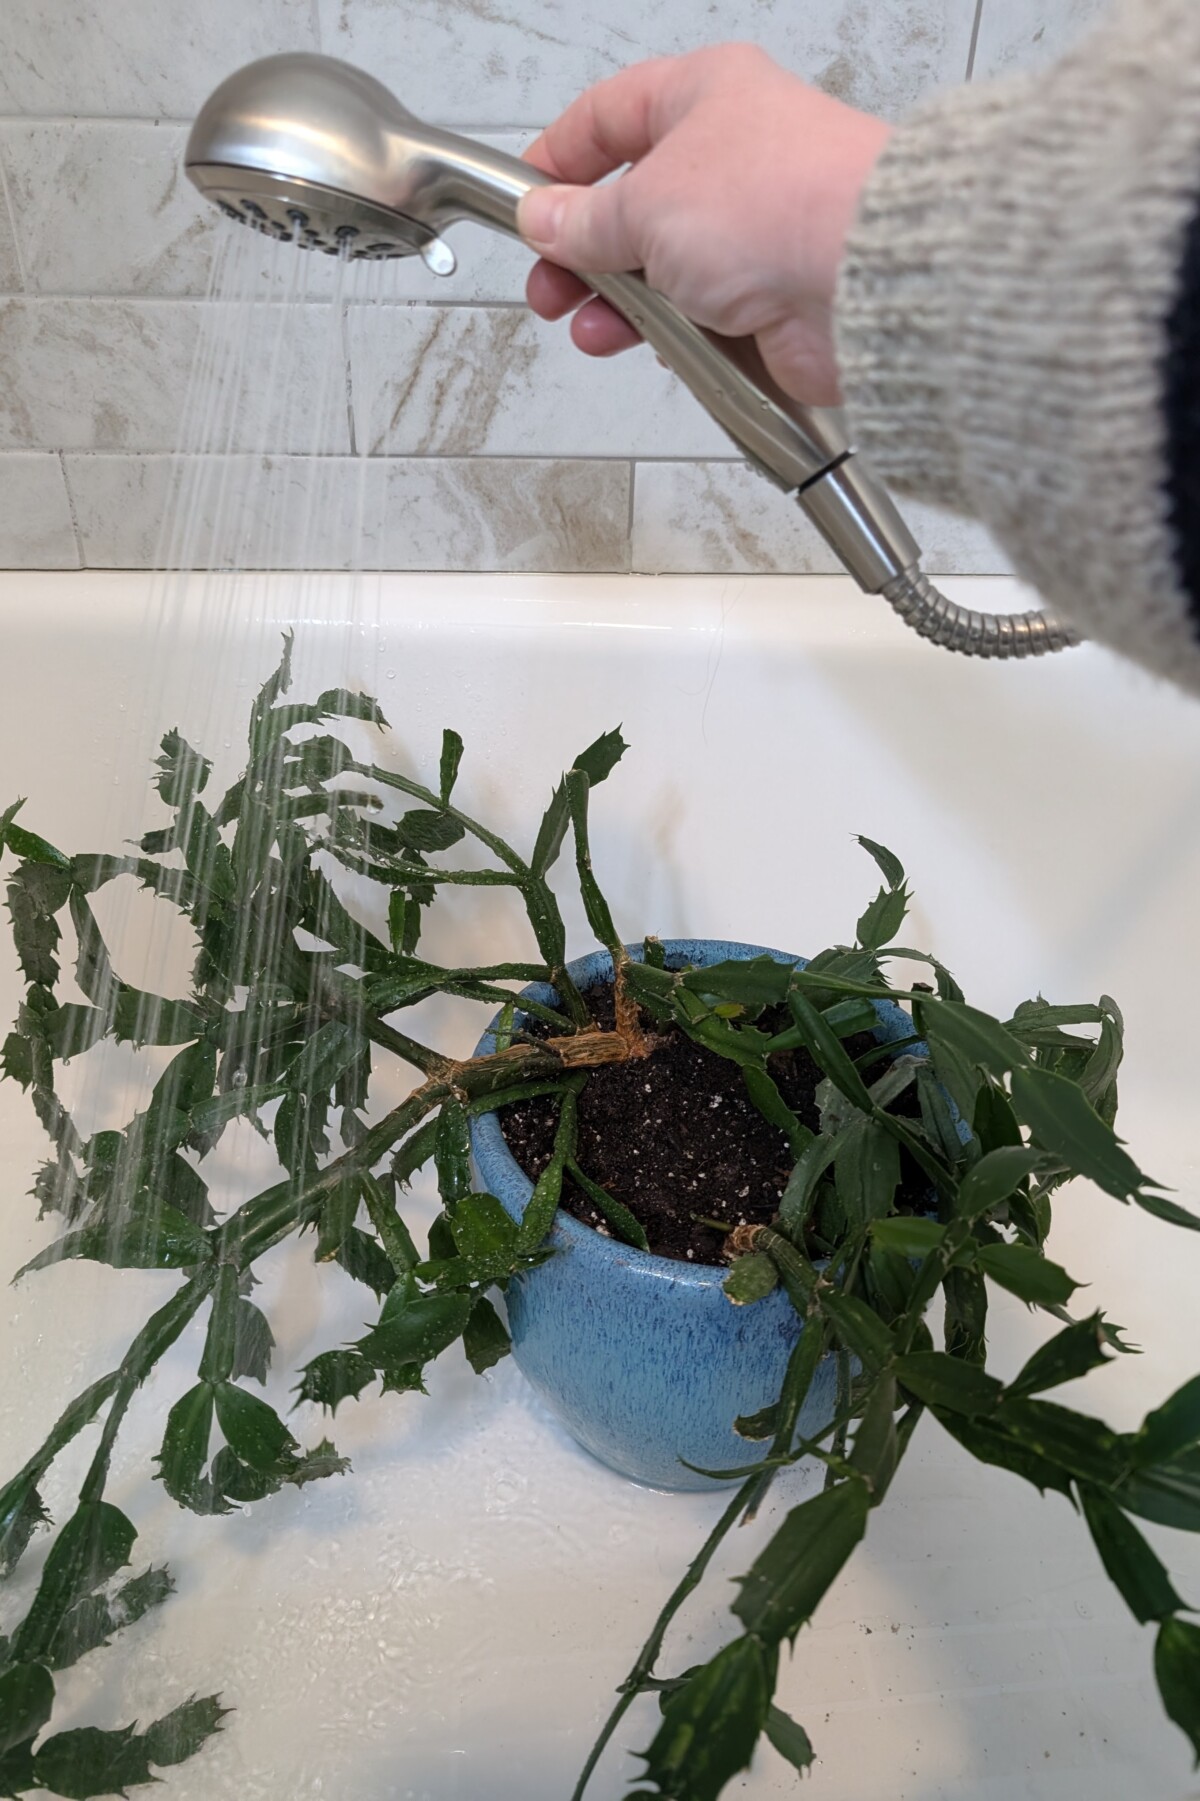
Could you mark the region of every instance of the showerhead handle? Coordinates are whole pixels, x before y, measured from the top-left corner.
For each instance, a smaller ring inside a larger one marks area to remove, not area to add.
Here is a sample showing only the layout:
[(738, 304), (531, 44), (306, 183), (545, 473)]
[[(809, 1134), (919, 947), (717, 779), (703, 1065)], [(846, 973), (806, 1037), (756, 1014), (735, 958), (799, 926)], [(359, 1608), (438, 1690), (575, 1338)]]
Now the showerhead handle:
[[(197, 116), (185, 154), (186, 173), (197, 187), (231, 216), (311, 247), (377, 257), (422, 253), (431, 267), (454, 267), (439, 234), (459, 221), (474, 221), (517, 238), (517, 208), (525, 192), (550, 180), (526, 161), (417, 120), (375, 77), (331, 58), (296, 52), (246, 65), (218, 87)], [(918, 547), (887, 493), (855, 456), (839, 411), (804, 407), (773, 383), (752, 340), (727, 340), (698, 327), (637, 274), (589, 275), (581, 278), (629, 321), (690, 390), (753, 466), (798, 501), (863, 590), (884, 594), (913, 627), (949, 646), (982, 655), (1036, 654), (1075, 641), (1069, 630), (1039, 614), (1020, 615), (1014, 629), (995, 630), (989, 617), (953, 607), (921, 589)]]
[[(851, 464), (852, 448), (839, 410), (807, 408), (783, 392), (771, 378), (752, 339), (730, 340), (695, 325), (638, 273), (583, 275), (585, 283), (627, 319), (733, 441), (743, 456), (782, 490), (801, 499), (832, 472), (837, 472), (836, 495), (816, 521), (824, 532), (832, 510), (854, 509), (859, 529), (841, 533), (833, 547), (864, 590), (877, 593), (919, 560), (919, 549), (887, 493), (859, 463)], [(551, 178), (524, 161), (449, 133), (429, 132), (441, 151), (436, 196), (431, 192), (423, 215), (438, 232), (467, 219), (518, 238), (517, 215), (520, 199), (535, 186), (551, 185)]]
[[(334, 59), (300, 53), (264, 59), (235, 73), (213, 93), (195, 122), (184, 157), (188, 175), (204, 193), (249, 222), (290, 237), (298, 234), (326, 249), (348, 241), (354, 252), (370, 255), (429, 254), (445, 230), (462, 221), (476, 222), (517, 238), (517, 206), (524, 195), (550, 179), (526, 161), (415, 119), (377, 79)], [(850, 448), (839, 414), (802, 407), (773, 384), (752, 341), (722, 340), (696, 326), (636, 274), (585, 276), (587, 283), (629, 320), (755, 466), (789, 494), (801, 492), (848, 456)], [(875, 553), (854, 572), (866, 587), (879, 588), (917, 558), (917, 549), (885, 497), (870, 494), (882, 524)]]

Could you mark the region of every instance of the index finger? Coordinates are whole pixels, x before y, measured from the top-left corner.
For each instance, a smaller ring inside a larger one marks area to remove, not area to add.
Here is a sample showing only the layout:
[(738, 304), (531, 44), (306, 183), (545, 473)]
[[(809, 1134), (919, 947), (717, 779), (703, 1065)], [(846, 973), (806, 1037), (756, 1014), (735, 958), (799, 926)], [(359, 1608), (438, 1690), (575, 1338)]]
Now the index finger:
[(638, 63), (599, 83), (577, 98), (523, 153), (525, 159), (560, 183), (587, 185), (646, 154), (665, 132), (663, 97), (679, 58), (661, 57)]

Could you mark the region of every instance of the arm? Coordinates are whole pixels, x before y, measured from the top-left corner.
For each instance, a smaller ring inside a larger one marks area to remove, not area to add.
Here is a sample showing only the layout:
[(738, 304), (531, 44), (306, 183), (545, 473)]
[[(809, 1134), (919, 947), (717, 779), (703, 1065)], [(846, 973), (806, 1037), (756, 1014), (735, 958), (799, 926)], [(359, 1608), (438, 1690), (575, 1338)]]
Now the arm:
[(891, 136), (865, 185), (837, 282), (837, 363), (856, 435), (882, 476), (896, 488), (981, 516), (1010, 553), (1019, 573), (1090, 634), (1179, 683), (1200, 690), (1200, 10), (1192, 0), (1126, 0), (1066, 58), (1043, 74), (952, 91), (921, 108)]
[[(817, 92), (745, 45), (638, 64), (581, 95), (526, 153), (558, 182), (521, 203), (521, 232), (542, 255), (527, 284), (531, 307), (547, 319), (573, 312), (572, 339), (589, 354), (609, 355), (635, 344), (637, 334), (567, 272), (639, 269), (696, 322), (730, 336), (753, 335), (774, 379), (809, 405), (845, 399), (858, 442), (893, 487), (982, 517), (1011, 554), (1018, 572), (1083, 630), (1178, 683), (1200, 692), (1200, 231), (1200, 12), (1197, 0), (1122, 0), (1102, 26), (1046, 74), (950, 90), (893, 131)], [(619, 182), (590, 185), (628, 164)]]

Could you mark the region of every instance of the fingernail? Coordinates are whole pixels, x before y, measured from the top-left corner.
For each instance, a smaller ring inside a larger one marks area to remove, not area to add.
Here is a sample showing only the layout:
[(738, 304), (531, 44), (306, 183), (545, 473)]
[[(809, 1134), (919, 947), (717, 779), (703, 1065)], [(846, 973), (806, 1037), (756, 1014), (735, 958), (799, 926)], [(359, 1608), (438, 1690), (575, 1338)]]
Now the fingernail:
[(551, 247), (557, 238), (565, 203), (565, 198), (560, 188), (533, 188), (519, 203), (517, 220), (519, 232), (525, 240), (539, 247)]

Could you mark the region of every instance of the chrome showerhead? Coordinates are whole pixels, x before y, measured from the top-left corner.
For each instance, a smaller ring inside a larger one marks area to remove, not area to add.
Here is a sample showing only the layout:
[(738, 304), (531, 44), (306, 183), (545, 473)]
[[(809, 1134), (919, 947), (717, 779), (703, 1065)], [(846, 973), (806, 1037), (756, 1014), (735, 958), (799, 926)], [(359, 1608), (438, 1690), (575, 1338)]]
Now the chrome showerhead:
[(295, 53), (266, 58), (237, 71), (216, 89), (196, 118), (185, 153), (185, 169), (193, 184), (229, 216), (269, 234), (311, 248), (356, 259), (422, 255), (437, 274), (452, 273), (455, 259), (438, 234), (447, 225), (468, 217), (515, 234), (516, 202), (539, 177), (529, 166), (418, 121), (376, 78), (343, 62), (315, 54)]
[[(295, 52), (254, 62), (223, 81), (202, 108), (189, 137), (184, 163), (191, 182), (230, 217), (281, 239), (355, 260), (420, 255), (436, 274), (452, 274), (456, 260), (440, 233), (457, 221), (471, 220), (517, 237), (517, 205), (526, 192), (549, 179), (530, 164), (417, 120), (375, 77), (332, 58)], [(637, 274), (584, 276), (589, 286), (628, 319), (759, 471), (797, 500), (863, 590), (883, 594), (912, 628), (934, 641), (969, 654), (994, 657), (1035, 655), (1076, 642), (1070, 628), (1037, 612), (1000, 618), (958, 607), (935, 592), (920, 571), (918, 548), (889, 497), (854, 455), (838, 412), (803, 407), (773, 384), (752, 340), (722, 340), (694, 325)]]

